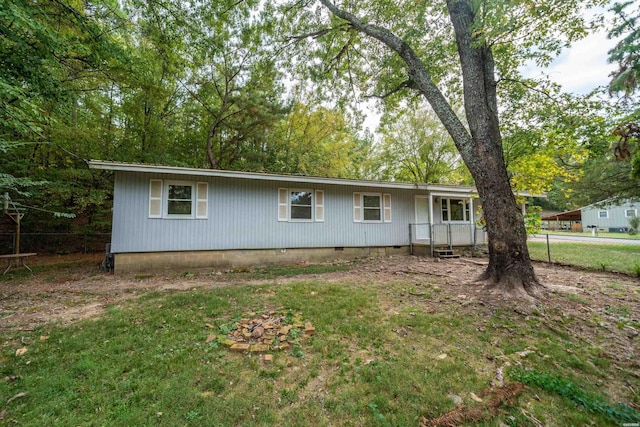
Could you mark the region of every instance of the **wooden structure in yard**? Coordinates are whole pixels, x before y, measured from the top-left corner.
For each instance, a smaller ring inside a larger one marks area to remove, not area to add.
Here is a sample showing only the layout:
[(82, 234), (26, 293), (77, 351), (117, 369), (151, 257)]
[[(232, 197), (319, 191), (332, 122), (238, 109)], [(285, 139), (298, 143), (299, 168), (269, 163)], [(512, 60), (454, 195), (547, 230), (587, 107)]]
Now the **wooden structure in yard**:
[(31, 268), (26, 264), (25, 259), (36, 255), (36, 253), (20, 253), (20, 228), (21, 220), (24, 216), (25, 208), (19, 207), (14, 203), (11, 202), (8, 192), (5, 192), (3, 199), (3, 211), (5, 216), (9, 217), (15, 226), (15, 235), (14, 254), (0, 255), (0, 259), (7, 259), (8, 264), (2, 275), (7, 273), (12, 267), (21, 265), (32, 272)]

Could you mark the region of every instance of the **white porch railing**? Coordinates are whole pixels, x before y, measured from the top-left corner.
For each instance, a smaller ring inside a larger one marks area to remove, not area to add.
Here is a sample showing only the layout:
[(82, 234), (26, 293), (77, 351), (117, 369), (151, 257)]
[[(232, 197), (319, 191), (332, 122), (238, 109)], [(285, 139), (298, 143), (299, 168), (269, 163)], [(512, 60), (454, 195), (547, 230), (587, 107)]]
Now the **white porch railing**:
[(424, 223), (420, 224), (409, 224), (411, 245), (429, 245), (433, 247), (446, 246), (450, 247), (461, 246), (473, 246), (485, 244), (486, 242), (485, 232), (482, 228), (478, 228), (475, 224), (467, 224), (449, 223), (433, 224)]

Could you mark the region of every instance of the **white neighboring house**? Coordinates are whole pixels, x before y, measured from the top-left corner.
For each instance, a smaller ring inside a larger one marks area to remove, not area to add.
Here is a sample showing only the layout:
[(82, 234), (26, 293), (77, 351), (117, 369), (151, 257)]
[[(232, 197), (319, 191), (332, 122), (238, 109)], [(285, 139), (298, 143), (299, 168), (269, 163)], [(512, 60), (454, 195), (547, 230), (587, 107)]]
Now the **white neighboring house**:
[(591, 205), (580, 208), (582, 220), (582, 224), (584, 229), (596, 227), (599, 230), (614, 232), (625, 232), (629, 230), (630, 226), (629, 219), (640, 215), (640, 200), (630, 200), (624, 203), (618, 205), (610, 203), (605, 200)]

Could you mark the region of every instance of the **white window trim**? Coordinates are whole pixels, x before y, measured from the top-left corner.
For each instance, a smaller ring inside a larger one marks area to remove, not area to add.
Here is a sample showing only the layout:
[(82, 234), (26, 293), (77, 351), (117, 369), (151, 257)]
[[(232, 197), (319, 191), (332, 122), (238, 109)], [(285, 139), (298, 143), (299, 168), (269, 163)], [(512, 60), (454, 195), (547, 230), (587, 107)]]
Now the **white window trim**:
[[(597, 214), (598, 215), (598, 219), (607, 219), (609, 218), (609, 214), (608, 210), (599, 210)], [(602, 216), (599, 214), (604, 213), (605, 213), (605, 216)]]
[[(324, 222), (324, 211), (326, 204), (324, 190), (297, 188), (279, 188), (277, 193), (278, 197), (278, 222), (303, 223)], [(307, 192), (311, 194), (311, 219), (291, 218), (291, 192)], [(323, 203), (318, 205), (317, 201), (319, 193), (321, 192)], [(286, 195), (286, 201), (282, 203), (281, 198), (282, 194)], [(318, 208), (322, 214), (323, 215), (318, 215)], [(286, 215), (284, 214), (286, 210)]]
[[(163, 202), (162, 204), (163, 214), (162, 218), (167, 219), (192, 219), (196, 218), (197, 200), (198, 198), (196, 182), (190, 181), (165, 180), (163, 184)], [(191, 214), (168, 214), (169, 202), (169, 187), (173, 185), (180, 186), (189, 186), (192, 188), (191, 193)], [(205, 218), (197, 218), (201, 220)]]
[[(440, 212), (441, 218), (442, 223), (464, 224), (469, 223), (473, 214), (471, 211), (471, 205), (468, 199), (461, 197), (444, 197), (440, 197), (441, 203)], [(463, 220), (451, 220), (451, 200), (462, 200), (464, 205), (463, 206)], [(444, 211), (445, 202), (446, 201), (447, 210), (448, 214), (448, 219), (444, 221), (443, 209)]]
[[(360, 202), (361, 210), (361, 223), (382, 223), (384, 219), (384, 201), (382, 193), (366, 193), (362, 192), (360, 196), (361, 200)], [(365, 220), (365, 210), (373, 208), (365, 208), (364, 204), (364, 200), (365, 196), (370, 196), (368, 197), (374, 196), (378, 197), (380, 201), (380, 205), (379, 209), (380, 213), (380, 220)]]
[[(630, 209), (625, 209), (625, 218), (629, 218), (636, 217), (637, 215), (637, 209), (633, 209), (634, 208)], [(633, 216), (629, 216), (628, 213), (628, 212), (632, 211), (634, 213)]]
[[(287, 201), (288, 207), (287, 212), (288, 222), (315, 222), (315, 210), (316, 202), (315, 191), (311, 189), (289, 188), (287, 192)], [(291, 192), (305, 192), (311, 194), (311, 204), (310, 208), (311, 214), (311, 218), (291, 218), (291, 210), (292, 206), (291, 201)]]
[[(390, 193), (364, 192), (353, 192), (353, 222), (360, 223), (376, 224), (383, 223), (392, 223), (392, 198)], [(380, 220), (365, 220), (364, 217), (365, 210), (364, 203), (364, 196), (375, 196), (380, 198)]]

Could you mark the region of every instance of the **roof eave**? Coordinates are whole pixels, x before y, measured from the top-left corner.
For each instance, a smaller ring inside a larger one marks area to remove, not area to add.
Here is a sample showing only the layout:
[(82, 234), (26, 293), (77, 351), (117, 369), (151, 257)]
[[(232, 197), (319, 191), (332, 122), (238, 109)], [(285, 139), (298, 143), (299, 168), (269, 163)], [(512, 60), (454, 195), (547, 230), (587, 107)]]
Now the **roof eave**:
[(247, 172), (179, 167), (156, 165), (133, 164), (93, 160), (89, 160), (89, 167), (93, 169), (132, 172), (167, 174), (232, 178), (286, 182), (337, 185), (343, 185), (378, 188), (403, 189), (414, 189), (430, 191), (444, 191), (456, 193), (475, 193), (475, 187), (450, 187), (442, 185), (374, 181), (308, 176), (271, 174), (265, 173)]

